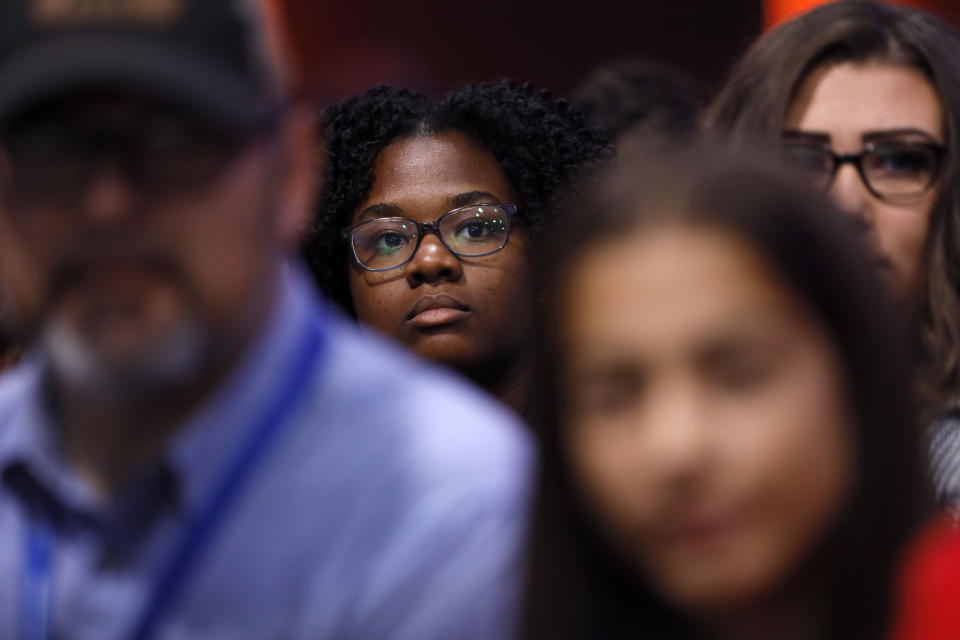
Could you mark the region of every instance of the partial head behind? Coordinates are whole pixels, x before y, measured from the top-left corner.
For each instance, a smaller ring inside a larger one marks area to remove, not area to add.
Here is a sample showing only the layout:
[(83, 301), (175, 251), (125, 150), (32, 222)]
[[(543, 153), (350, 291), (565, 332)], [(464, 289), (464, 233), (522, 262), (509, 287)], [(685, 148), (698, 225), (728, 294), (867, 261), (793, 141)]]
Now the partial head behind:
[(604, 64), (590, 73), (574, 92), (572, 102), (599, 127), (612, 141), (628, 136), (663, 135), (685, 139), (694, 131), (699, 107), (689, 78), (668, 67), (641, 60), (624, 60)]

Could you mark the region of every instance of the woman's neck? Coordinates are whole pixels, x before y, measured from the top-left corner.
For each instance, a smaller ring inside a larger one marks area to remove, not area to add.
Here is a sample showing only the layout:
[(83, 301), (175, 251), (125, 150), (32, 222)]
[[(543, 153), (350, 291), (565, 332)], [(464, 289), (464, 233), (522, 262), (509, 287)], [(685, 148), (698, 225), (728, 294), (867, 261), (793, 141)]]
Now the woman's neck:
[(515, 354), (508, 360), (501, 360), (462, 372), (475, 383), (497, 398), (505, 405), (521, 416), (525, 414), (529, 404), (533, 380), (533, 358), (528, 348), (521, 353)]
[(702, 620), (702, 627), (710, 640), (766, 640), (770, 638), (781, 640), (821, 640), (827, 636), (827, 611), (819, 581), (810, 580), (756, 603), (706, 616)]

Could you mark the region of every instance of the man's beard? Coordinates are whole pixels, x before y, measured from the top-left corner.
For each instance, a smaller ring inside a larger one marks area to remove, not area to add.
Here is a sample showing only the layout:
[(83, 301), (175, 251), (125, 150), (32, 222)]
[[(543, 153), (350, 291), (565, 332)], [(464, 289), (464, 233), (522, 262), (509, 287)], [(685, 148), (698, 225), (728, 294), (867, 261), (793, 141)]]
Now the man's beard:
[(185, 315), (158, 339), (122, 359), (105, 359), (84, 335), (66, 322), (54, 319), (45, 327), (40, 336), (42, 349), (56, 377), (73, 388), (105, 400), (132, 401), (161, 397), (191, 387), (201, 375), (212, 367), (215, 361), (215, 341), (210, 331), (194, 315)]

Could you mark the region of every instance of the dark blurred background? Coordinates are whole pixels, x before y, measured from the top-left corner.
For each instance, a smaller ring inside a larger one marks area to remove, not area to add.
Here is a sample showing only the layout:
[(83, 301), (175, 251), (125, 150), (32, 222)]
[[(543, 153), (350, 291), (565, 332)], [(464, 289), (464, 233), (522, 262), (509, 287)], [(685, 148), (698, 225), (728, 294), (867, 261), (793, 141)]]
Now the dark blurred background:
[[(668, 64), (691, 76), (701, 97), (708, 97), (722, 81), (729, 67), (764, 27), (765, 0), (480, 0), (471, 3), (454, 0), (275, 0), (290, 33), (301, 87), (327, 100), (335, 100), (383, 82), (437, 93), (462, 82), (510, 77), (529, 81), (565, 96), (589, 70), (606, 61), (628, 57), (641, 57)], [(930, 10), (957, 24), (960, 19), (960, 0), (897, 0)], [(822, 0), (766, 0), (770, 20), (780, 18)]]
[(621, 0), (557, 0), (549, 3), (532, 0), (485, 0), (465, 3), (454, 0), (408, 0), (404, 2), (384, 2), (371, 0), (281, 0), (299, 66), (301, 85), (330, 100), (355, 93), (382, 81), (435, 93), (462, 82), (510, 77), (530, 81), (564, 96), (594, 66), (611, 59), (638, 56), (666, 63), (691, 75), (704, 94), (717, 84), (746, 45), (763, 30), (763, 0), (666, 0), (625, 2)]

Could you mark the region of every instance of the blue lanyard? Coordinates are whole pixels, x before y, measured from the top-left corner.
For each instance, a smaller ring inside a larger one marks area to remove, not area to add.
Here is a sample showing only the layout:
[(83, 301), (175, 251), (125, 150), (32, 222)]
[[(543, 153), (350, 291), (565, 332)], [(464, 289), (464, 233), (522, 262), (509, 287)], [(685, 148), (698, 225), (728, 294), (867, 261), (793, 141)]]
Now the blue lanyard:
[(39, 519), (38, 515), (32, 514), (27, 536), (25, 537), (21, 600), (20, 639), (25, 640), (47, 640), (51, 635), (50, 627), (52, 599), (52, 582), (49, 578), (52, 573), (52, 533), (48, 525)]
[[(285, 426), (293, 422), (286, 419), (309, 382), (315, 363), (322, 351), (324, 332), (320, 326), (312, 326), (305, 333), (293, 364), (279, 394), (266, 410), (236, 451), (203, 507), (182, 529), (159, 573), (144, 607), (129, 637), (133, 640), (146, 640), (153, 637), (161, 621), (174, 605), (187, 584), (202, 555), (208, 548), (228, 508), (236, 499), (271, 445)], [(53, 569), (53, 531), (35, 515), (30, 521), (24, 552), (20, 631), (21, 640), (49, 640), (51, 636)]]

